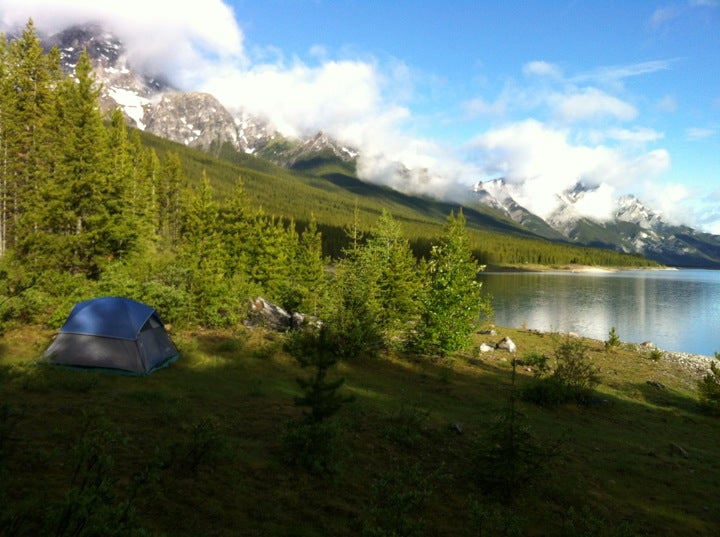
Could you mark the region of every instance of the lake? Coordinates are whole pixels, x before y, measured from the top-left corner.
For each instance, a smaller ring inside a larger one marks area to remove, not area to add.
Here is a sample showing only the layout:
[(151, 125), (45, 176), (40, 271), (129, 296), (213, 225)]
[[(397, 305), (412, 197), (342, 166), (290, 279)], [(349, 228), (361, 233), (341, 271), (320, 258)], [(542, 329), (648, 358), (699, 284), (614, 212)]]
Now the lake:
[(635, 270), (608, 272), (481, 273), (480, 279), (483, 283), (483, 291), (492, 295), (496, 325), (516, 328), (523, 327), (545, 331), (574, 332), (584, 336), (605, 341), (613, 325), (622, 341), (638, 343), (649, 341), (662, 350), (712, 356), (715, 351), (720, 352), (720, 271), (682, 269), (678, 270)]

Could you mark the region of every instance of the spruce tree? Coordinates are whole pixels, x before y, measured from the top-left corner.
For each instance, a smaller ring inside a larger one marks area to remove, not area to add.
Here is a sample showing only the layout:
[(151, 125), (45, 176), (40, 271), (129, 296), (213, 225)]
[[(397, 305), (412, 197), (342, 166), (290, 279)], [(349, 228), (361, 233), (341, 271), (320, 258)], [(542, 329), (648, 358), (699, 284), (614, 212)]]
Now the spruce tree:
[(181, 262), (187, 271), (188, 289), (195, 302), (195, 321), (212, 326), (222, 326), (236, 321), (237, 309), (230, 288), (230, 283), (226, 278), (226, 261), (221, 234), (218, 227), (218, 205), (213, 198), (213, 192), (208, 176), (203, 172), (201, 182), (197, 190), (188, 197), (183, 226), (183, 242), (181, 250)]
[(402, 346), (411, 327), (418, 319), (421, 289), (420, 271), (407, 239), (403, 237), (400, 225), (389, 212), (384, 211), (371, 231), (371, 236), (362, 250), (363, 263), (367, 267), (365, 273), (374, 280), (373, 285), (378, 306), (377, 324), (386, 345), (398, 347)]
[(356, 357), (367, 353), (380, 346), (382, 341), (378, 319), (380, 305), (377, 298), (378, 267), (364, 255), (363, 236), (359, 228), (359, 213), (356, 207), (352, 226), (346, 230), (350, 244), (343, 252), (345, 257), (337, 263), (334, 276), (330, 286), (330, 298), (323, 314), (329, 325), (329, 338), (335, 346), (336, 352), (343, 358)]
[(322, 236), (318, 229), (314, 215), (300, 236), (295, 261), (296, 269), (292, 272), (297, 296), (297, 310), (306, 313), (317, 315), (321, 304), (324, 300), (327, 289), (327, 279), (325, 271), (326, 261), (323, 257), (322, 250)]
[(427, 279), (423, 298), (421, 316), (417, 329), (414, 345), (423, 352), (442, 355), (459, 350), (467, 346), (482, 314), (490, 314), (489, 306), (481, 294), (481, 285), (477, 280), (477, 274), (482, 268), (473, 257), (465, 227), (465, 218), (461, 210), (456, 217), (453, 212), (448, 217), (441, 240), (432, 248), (427, 268)]
[(34, 213), (43, 202), (42, 187), (54, 171), (57, 152), (57, 122), (54, 114), (55, 90), (61, 75), (58, 49), (46, 55), (41, 47), (33, 22), (29, 20), (20, 38), (3, 47), (4, 69), (0, 103), (2, 126), (2, 209), (0, 227), (2, 231), (2, 254), (8, 247), (15, 247), (20, 239), (33, 230), (34, 226), (41, 218)]

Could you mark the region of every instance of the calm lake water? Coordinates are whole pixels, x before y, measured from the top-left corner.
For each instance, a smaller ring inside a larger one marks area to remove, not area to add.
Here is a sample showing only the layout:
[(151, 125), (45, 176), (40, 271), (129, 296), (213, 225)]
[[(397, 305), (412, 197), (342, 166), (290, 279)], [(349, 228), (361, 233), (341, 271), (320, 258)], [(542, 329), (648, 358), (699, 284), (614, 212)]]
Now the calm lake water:
[(638, 343), (649, 341), (662, 350), (712, 356), (715, 351), (720, 352), (720, 271), (682, 269), (655, 271), (624, 271), (609, 273), (480, 273), (484, 291), (492, 296), (496, 324), (515, 328), (523, 326), (544, 331), (566, 331), (601, 340), (607, 340), (610, 329), (615, 326), (621, 341)]

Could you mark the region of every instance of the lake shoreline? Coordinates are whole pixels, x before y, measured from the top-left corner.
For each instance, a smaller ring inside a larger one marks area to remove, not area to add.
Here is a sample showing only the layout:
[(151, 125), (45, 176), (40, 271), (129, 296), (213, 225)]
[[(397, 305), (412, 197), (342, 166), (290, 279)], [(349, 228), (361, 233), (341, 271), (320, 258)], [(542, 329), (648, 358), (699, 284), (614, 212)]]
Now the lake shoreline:
[(551, 272), (574, 273), (614, 273), (624, 271), (638, 270), (657, 271), (675, 271), (680, 269), (673, 267), (607, 267), (588, 265), (526, 265), (522, 266), (498, 265), (486, 265), (483, 272), (492, 274), (497, 273), (546, 273)]

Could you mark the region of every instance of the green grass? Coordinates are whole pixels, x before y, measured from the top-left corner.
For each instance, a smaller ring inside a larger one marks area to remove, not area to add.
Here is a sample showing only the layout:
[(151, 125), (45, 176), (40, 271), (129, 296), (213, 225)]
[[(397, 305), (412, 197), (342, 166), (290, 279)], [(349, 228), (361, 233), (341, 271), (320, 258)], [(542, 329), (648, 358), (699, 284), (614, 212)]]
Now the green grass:
[[(510, 391), (511, 366), (507, 352), (495, 351), (481, 355), (471, 350), (434, 363), (426, 358), (388, 355), (341, 363), (335, 373), (347, 379), (342, 391), (356, 398), (338, 413), (344, 453), (331, 476), (315, 475), (287, 464), (282, 439), (287, 423), (301, 414), (293, 403), (299, 371), (293, 359), (282, 351), (282, 336), (247, 330), (185, 332), (173, 335), (183, 357), (169, 368), (143, 378), (35, 366), (52, 333), (36, 326), (9, 330), (0, 347), (0, 400), (9, 410), (0, 427), (0, 506), (0, 515), (20, 514), (21, 535), (38, 535), (37, 519), (49, 521), (70, 487), (83, 424), (98, 423), (96, 433), (112, 431), (123, 440), (98, 444), (112, 456), (110, 504), (129, 498), (134, 474), (153, 467), (153, 477), (137, 492), (135, 524), (157, 535), (261, 535), (265, 536), (388, 535), (391, 530), (420, 535), (504, 535), (516, 527), (522, 535), (713, 535), (720, 526), (720, 514), (711, 502), (720, 496), (720, 450), (717, 419), (701, 413), (696, 402), (695, 382), (668, 360), (653, 361), (626, 346), (607, 350), (601, 341), (587, 340), (589, 359), (602, 371), (596, 407), (568, 405), (546, 408), (518, 402), (524, 420), (539, 443), (561, 446), (541, 478), (519, 491), (514, 504), (505, 504), (481, 493), (474, 479), (473, 461), (495, 418), (506, 410)], [(498, 337), (478, 336), (491, 343), (508, 334), (517, 344), (520, 356), (531, 351), (552, 354), (561, 336), (502, 328)], [(518, 388), (530, 381), (531, 373), (520, 366)], [(646, 384), (649, 379), (661, 382), (667, 390), (658, 390)], [(676, 453), (671, 444), (682, 446), (688, 457)], [(460, 436), (451, 426), (457, 423), (464, 429)]]

